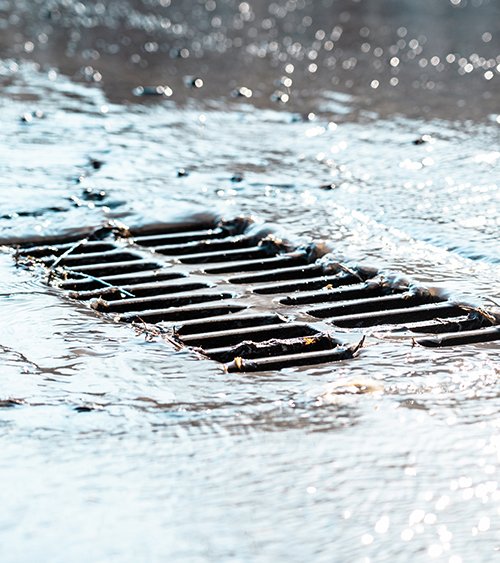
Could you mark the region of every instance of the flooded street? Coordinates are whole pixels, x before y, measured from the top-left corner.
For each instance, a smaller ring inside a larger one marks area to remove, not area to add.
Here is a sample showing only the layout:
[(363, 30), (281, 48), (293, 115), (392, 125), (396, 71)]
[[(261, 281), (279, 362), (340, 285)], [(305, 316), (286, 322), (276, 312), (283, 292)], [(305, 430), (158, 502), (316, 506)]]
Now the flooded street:
[(481, 307), (500, 308), (500, 193), (498, 185), (500, 102), (499, 5), (489, 0), (413, 1), (286, 0), (245, 2), (229, 0), (140, 0), (134, 1), (0, 0), (0, 243), (0, 289), (3, 322), (0, 328), (1, 561), (168, 561), (483, 562), (493, 562), (500, 552), (500, 370), (498, 342), (430, 349), (373, 327), (357, 358), (313, 366), (251, 373), (225, 373), (220, 364), (103, 317), (46, 283), (48, 272), (39, 266), (16, 266), (12, 243), (77, 232), (112, 220), (129, 227), (211, 212), (224, 217), (246, 216), (271, 224), (291, 239), (329, 239), (337, 260), (373, 266), (449, 292), (450, 297)]

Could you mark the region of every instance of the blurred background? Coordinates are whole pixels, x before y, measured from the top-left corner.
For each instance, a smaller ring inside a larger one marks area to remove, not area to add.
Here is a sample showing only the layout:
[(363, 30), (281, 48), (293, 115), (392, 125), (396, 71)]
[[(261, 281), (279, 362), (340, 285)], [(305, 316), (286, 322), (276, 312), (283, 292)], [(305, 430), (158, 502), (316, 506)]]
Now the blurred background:
[(43, 68), (55, 67), (74, 79), (100, 83), (111, 101), (120, 102), (130, 100), (136, 87), (164, 87), (163, 92), (180, 105), (192, 99), (206, 104), (222, 100), (233, 104), (238, 98), (261, 107), (284, 107), (305, 113), (336, 110), (334, 93), (345, 93), (357, 98), (359, 107), (386, 115), (398, 113), (416, 117), (434, 116), (462, 119), (484, 119), (498, 111), (500, 56), (499, 42), (500, 4), (494, 0), (257, 0), (252, 1), (214, 0), (2, 0), (0, 4), (0, 48), (2, 57), (29, 58), (41, 64)]

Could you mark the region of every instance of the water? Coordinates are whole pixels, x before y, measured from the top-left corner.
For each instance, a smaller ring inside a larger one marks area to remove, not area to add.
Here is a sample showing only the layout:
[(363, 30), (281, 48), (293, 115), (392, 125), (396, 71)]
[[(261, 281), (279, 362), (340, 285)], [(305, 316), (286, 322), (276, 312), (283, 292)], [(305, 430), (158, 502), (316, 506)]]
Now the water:
[[(229, 217), (242, 213), (275, 223), (291, 237), (313, 236), (332, 240), (339, 258), (392, 270), (480, 305), (500, 304), (498, 164), (498, 78), (495, 66), (484, 66), (499, 54), (490, 2), (459, 3), (410, 14), (408, 3), (393, 12), (380, 2), (380, 13), (359, 3), (287, 3), (289, 14), (266, 28), (271, 6), (255, 2), (255, 17), (244, 25), (243, 48), (226, 41), (235, 34), (235, 9), (245, 22), (245, 3), (114, 3), (102, 13), (101, 3), (51, 3), (52, 21), (40, 17), (47, 3), (0, 2), (5, 21), (0, 66), (0, 238), (10, 240), (71, 230), (112, 219), (131, 225), (210, 210)], [(0, 294), (2, 299), (0, 424), (2, 428), (0, 546), (1, 561), (282, 561), (493, 561), (500, 548), (499, 429), (500, 386), (497, 343), (452, 349), (424, 349), (372, 331), (359, 358), (328, 365), (255, 374), (225, 374), (218, 365), (157, 340), (150, 342), (131, 328), (103, 320), (44, 285), (44, 272), (17, 268), (8, 250), (0, 254)], [(401, 60), (404, 88), (390, 85), (391, 65), (359, 82), (372, 64), (373, 45), (388, 49), (399, 39), (419, 38), (424, 23), (430, 24), (425, 50), (417, 58), (479, 55), (470, 72), (458, 73), (459, 64), (414, 66), (415, 59)], [(313, 74), (300, 62), (300, 52), (279, 58), (287, 34), (305, 46), (317, 40), (318, 18), (332, 16), (320, 29), (343, 28), (337, 74), (319, 54)], [(287, 63), (297, 67), (287, 103), (270, 99)], [(137, 98), (131, 90), (140, 85), (168, 84), (174, 93), (168, 98)], [(438, 73), (451, 91), (445, 94), (413, 84), (423, 71)], [(202, 36), (210, 38), (197, 56), (170, 58), (170, 49), (189, 48)], [(341, 65), (368, 41), (372, 46), (352, 70)], [(154, 14), (169, 18), (183, 29), (159, 31)], [(117, 28), (135, 41), (113, 54)], [(87, 187), (107, 192), (102, 203), (84, 199)], [(252, 97), (233, 98), (229, 92), (242, 85), (252, 89)], [(186, 87), (187, 76), (202, 76), (203, 88)], [(446, 39), (454, 37), (452, 23), (464, 31), (452, 49)], [(159, 52), (144, 51), (144, 36), (157, 43)], [(84, 49), (102, 37), (96, 58)], [(137, 50), (145, 64), (127, 62)], [(84, 74), (89, 63), (102, 77)], [(294, 25), (309, 15), (311, 25)], [(95, 26), (84, 13), (95, 11)], [(57, 20), (56, 11), (72, 16)]]

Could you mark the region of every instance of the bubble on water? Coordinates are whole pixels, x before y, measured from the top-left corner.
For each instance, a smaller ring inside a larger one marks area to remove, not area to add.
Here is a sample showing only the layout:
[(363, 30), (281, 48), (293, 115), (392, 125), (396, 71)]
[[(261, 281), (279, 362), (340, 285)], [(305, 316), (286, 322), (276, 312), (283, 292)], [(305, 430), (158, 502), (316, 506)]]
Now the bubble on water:
[(361, 538), (361, 543), (366, 546), (371, 545), (375, 539), (373, 535), (366, 533), (367, 534), (363, 534)]
[(389, 529), (390, 524), (390, 520), (388, 516), (384, 515), (379, 519), (375, 525), (375, 529), (376, 533), (381, 534), (386, 534)]

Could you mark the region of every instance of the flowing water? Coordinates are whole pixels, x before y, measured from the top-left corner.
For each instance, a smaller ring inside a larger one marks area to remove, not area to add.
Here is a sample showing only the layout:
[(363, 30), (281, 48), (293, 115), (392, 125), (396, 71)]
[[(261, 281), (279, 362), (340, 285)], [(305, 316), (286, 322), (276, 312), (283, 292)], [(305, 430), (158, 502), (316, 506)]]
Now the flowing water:
[[(67, 232), (113, 219), (132, 226), (210, 210), (230, 218), (241, 213), (274, 224), (289, 236), (330, 239), (339, 258), (398, 272), (425, 285), (441, 287), (470, 303), (498, 308), (500, 301), (498, 145), (498, 8), (487, 1), (414, 2), (208, 2), (157, 0), (131, 2), (5, 1), (0, 1), (0, 238), (3, 242)], [(130, 326), (108, 322), (44, 284), (44, 271), (17, 268), (10, 250), (0, 252), (0, 370), (1, 480), (0, 561), (401, 561), (492, 562), (500, 551), (500, 397), (498, 343), (438, 349), (423, 348), (373, 330), (358, 358), (319, 366), (249, 374), (226, 374), (217, 364), (158, 340), (148, 341)], [(87, 187), (107, 193), (101, 203), (84, 199)], [(139, 96), (141, 89), (163, 85), (163, 96)]]

